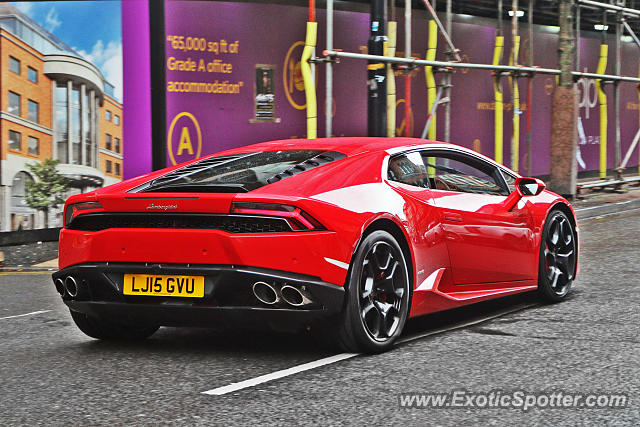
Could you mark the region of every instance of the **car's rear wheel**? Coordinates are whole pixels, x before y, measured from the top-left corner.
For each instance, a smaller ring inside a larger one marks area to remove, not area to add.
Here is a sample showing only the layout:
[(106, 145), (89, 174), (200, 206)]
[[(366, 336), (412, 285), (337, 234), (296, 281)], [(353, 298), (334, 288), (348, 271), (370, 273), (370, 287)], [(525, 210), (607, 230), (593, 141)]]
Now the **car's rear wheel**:
[(359, 246), (353, 258), (347, 283), (345, 310), (338, 330), (339, 342), (346, 351), (375, 353), (388, 350), (394, 343), (402, 332), (409, 311), (410, 289), (406, 260), (398, 243), (392, 235), (385, 231), (377, 230), (366, 236)]
[(576, 235), (575, 229), (565, 213), (559, 210), (553, 210), (548, 217), (543, 231), (540, 249), (538, 288), (539, 295), (545, 300), (552, 302), (558, 302), (564, 300), (571, 288), (576, 269), (577, 256)]
[(104, 340), (125, 341), (134, 341), (146, 339), (158, 330), (158, 326), (135, 327), (135, 326), (120, 324), (89, 316), (83, 313), (70, 310), (71, 315), (75, 323), (80, 330), (87, 335), (93, 338)]

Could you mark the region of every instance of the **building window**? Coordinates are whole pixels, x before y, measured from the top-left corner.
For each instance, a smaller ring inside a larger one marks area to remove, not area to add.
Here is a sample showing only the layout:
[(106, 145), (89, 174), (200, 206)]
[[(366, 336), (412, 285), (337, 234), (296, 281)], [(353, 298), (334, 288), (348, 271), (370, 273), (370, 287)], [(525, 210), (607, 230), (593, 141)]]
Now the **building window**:
[(39, 139), (31, 136), (29, 136), (28, 141), (28, 150), (29, 154), (35, 155), (39, 155)]
[(112, 148), (112, 137), (110, 134), (106, 134), (106, 143), (105, 145), (107, 150), (111, 150)]
[(114, 120), (114, 124), (117, 126), (121, 125), (120, 124), (120, 117), (117, 115), (115, 115)]
[(8, 112), (15, 115), (20, 116), (21, 114), (21, 96), (15, 92), (9, 91), (9, 105)]
[(11, 56), (9, 58), (9, 70), (17, 74), (20, 74), (20, 61), (17, 59)]
[(106, 173), (112, 173), (112, 161), (108, 160), (106, 160)]
[(115, 141), (114, 148), (115, 152), (120, 153), (120, 139), (116, 137), (114, 143)]
[(119, 176), (121, 175), (120, 168), (120, 163), (115, 163), (115, 174)]
[(28, 80), (33, 81), (31, 82), (37, 83), (38, 81), (38, 75), (37, 70), (31, 67), (28, 67)]
[(106, 110), (106, 119), (107, 121), (111, 121), (112, 119), (112, 114), (110, 110)]
[(13, 150), (20, 151), (21, 149), (21, 134), (18, 132), (11, 130), (9, 132), (9, 148)]
[(38, 123), (39, 121), (39, 104), (36, 102), (32, 100), (28, 100), (28, 119), (33, 122)]

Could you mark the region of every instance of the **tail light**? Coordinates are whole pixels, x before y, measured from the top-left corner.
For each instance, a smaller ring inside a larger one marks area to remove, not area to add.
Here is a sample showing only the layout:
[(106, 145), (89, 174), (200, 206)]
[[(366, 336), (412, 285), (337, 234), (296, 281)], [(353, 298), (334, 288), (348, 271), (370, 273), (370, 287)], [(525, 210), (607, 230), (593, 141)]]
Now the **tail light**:
[(65, 211), (64, 219), (65, 227), (69, 227), (68, 226), (78, 214), (104, 210), (103, 206), (99, 202), (95, 201), (85, 202), (72, 204), (68, 205)]
[(271, 203), (238, 202), (232, 204), (230, 213), (277, 217), (284, 218), (288, 223), (294, 231), (325, 230), (325, 228), (313, 217), (296, 206)]

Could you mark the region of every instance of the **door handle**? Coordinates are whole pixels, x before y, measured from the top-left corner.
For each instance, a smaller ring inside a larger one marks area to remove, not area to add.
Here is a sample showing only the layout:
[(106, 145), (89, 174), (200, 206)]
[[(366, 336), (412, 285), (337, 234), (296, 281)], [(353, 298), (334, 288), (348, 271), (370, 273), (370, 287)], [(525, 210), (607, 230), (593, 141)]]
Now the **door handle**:
[(453, 222), (463, 222), (462, 216), (460, 214), (448, 212), (445, 212), (444, 214), (444, 218), (446, 221)]

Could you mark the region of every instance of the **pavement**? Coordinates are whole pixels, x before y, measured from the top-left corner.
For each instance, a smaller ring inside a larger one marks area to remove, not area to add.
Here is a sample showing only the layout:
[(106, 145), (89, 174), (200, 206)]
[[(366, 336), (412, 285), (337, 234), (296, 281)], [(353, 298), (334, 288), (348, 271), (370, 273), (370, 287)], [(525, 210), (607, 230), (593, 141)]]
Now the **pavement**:
[[(401, 344), (384, 354), (374, 356), (335, 354), (318, 345), (310, 336), (209, 329), (164, 328), (142, 343), (104, 343), (86, 337), (76, 328), (53, 286), (48, 272), (0, 272), (0, 373), (3, 394), (0, 409), (0, 425), (69, 425), (158, 424), (221, 425), (379, 424), (390, 425), (640, 425), (640, 341), (637, 328), (640, 323), (638, 269), (640, 262), (640, 214), (630, 212), (610, 216), (590, 215), (581, 220), (581, 270), (570, 297), (563, 304), (541, 305), (534, 294), (518, 295), (409, 321)], [(623, 394), (629, 397), (626, 408), (579, 408), (537, 407), (526, 411), (520, 408), (401, 408), (399, 393), (450, 393), (463, 391), (474, 393), (521, 391), (533, 395), (541, 392)], [(202, 393), (231, 386), (234, 391), (219, 395)]]
[(633, 212), (640, 209), (640, 188), (636, 187), (626, 187), (616, 191), (602, 191), (598, 192), (594, 191), (586, 193), (579, 199), (573, 202), (572, 205), (578, 219), (593, 218), (600, 216), (608, 216)]

